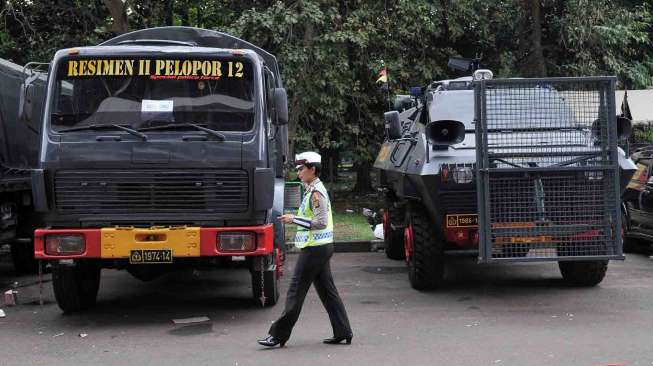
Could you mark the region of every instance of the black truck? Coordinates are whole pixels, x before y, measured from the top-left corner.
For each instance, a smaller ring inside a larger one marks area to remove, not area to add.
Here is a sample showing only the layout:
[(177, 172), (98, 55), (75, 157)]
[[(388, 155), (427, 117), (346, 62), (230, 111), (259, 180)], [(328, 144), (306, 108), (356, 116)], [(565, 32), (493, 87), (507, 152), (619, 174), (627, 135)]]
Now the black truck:
[[(36, 272), (37, 263), (34, 257), (33, 233), (39, 222), (38, 216), (34, 214), (31, 190), (31, 170), (37, 166), (39, 145), (40, 119), (42, 105), (38, 103), (25, 109), (27, 103), (40, 101), (43, 97), (46, 80), (38, 65), (20, 65), (0, 58), (0, 81), (2, 86), (0, 90), (0, 244), (10, 244), (13, 264), (18, 272)], [(32, 86), (29, 91), (22, 89), (24, 79), (29, 79)], [(32, 113), (25, 113), (28, 109)]]
[(284, 250), (284, 226), (275, 219), (284, 211), (284, 163), (288, 155), (287, 128), (288, 117), (287, 98), (275, 57), (262, 49), (235, 37), (215, 31), (186, 27), (164, 27), (141, 30), (116, 37), (97, 46), (64, 49), (57, 52), (51, 62), (44, 107), (39, 162), (32, 179), (35, 209), (43, 215), (44, 226), (35, 232), (35, 257), (52, 263), (53, 285), (58, 306), (65, 312), (77, 311), (95, 304), (102, 268), (125, 269), (139, 279), (148, 280), (179, 267), (218, 266), (236, 262), (244, 263), (250, 268), (253, 296), (265, 306), (276, 304)]

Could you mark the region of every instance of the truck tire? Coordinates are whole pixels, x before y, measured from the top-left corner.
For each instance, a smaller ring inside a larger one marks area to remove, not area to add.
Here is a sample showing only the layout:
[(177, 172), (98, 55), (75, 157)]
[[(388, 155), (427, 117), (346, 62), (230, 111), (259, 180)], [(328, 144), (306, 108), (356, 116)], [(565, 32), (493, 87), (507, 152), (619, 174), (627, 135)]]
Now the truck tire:
[(383, 217), (384, 241), (384, 248), (386, 256), (390, 259), (397, 260), (405, 259), (404, 236), (404, 230), (397, 229), (393, 229), (392, 225), (400, 226), (402, 223), (404, 216), (400, 209), (395, 208), (391, 203), (384, 211)]
[(608, 260), (597, 260), (595, 261), (558, 261), (559, 268), (564, 280), (570, 285), (582, 287), (591, 287), (595, 286), (601, 282), (605, 276), (608, 265)]
[(34, 257), (34, 251), (33, 240), (29, 243), (21, 242), (14, 242), (10, 244), (12, 262), (17, 273), (29, 273), (33, 274), (38, 272), (38, 261)]
[(428, 214), (421, 206), (416, 209), (409, 211), (408, 218), (408, 224), (405, 229), (406, 259), (409, 269), (409, 280), (412, 287), (418, 290), (426, 290), (433, 289), (442, 284), (444, 275), (444, 243), (434, 225), (429, 218)]
[(54, 293), (58, 306), (62, 309), (64, 313), (72, 313), (89, 308), (95, 305), (99, 288), (101, 269), (98, 263), (91, 261), (79, 261), (73, 266), (54, 265), (52, 268), (52, 277)]
[(279, 298), (279, 280), (276, 271), (263, 271), (263, 289), (265, 296), (265, 303), (262, 303), (262, 290), (261, 271), (251, 271), (251, 280), (254, 300), (260, 303), (262, 307), (270, 307), (275, 305)]

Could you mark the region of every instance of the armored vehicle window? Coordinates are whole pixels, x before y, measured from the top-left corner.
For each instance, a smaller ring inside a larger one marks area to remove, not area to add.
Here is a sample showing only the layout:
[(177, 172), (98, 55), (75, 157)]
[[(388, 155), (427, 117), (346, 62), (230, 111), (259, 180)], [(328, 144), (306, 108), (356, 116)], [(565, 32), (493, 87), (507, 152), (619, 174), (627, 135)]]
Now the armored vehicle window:
[(166, 124), (199, 124), (215, 130), (228, 131), (247, 131), (252, 129), (254, 124), (254, 106), (253, 67), (251, 63), (241, 58), (183, 58), (170, 56), (165, 58), (141, 58), (122, 56), (118, 58), (71, 58), (62, 60), (56, 72), (56, 87), (51, 124), (52, 130), (59, 131), (93, 125), (116, 124), (129, 126), (136, 129)]

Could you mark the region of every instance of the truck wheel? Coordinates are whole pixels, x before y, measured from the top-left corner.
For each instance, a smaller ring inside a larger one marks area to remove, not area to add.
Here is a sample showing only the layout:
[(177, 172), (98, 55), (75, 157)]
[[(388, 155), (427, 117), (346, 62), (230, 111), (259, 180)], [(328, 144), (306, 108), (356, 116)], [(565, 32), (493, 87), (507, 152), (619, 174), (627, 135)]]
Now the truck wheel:
[(59, 307), (66, 313), (71, 313), (92, 307), (96, 302), (97, 295), (99, 288), (101, 269), (98, 263), (91, 261), (79, 261), (73, 266), (54, 265), (52, 268), (52, 278), (55, 297)]
[(19, 273), (36, 273), (38, 270), (38, 261), (34, 257), (34, 251), (33, 240), (29, 243), (21, 242), (14, 242), (10, 244), (12, 261), (15, 269)]
[(558, 261), (560, 271), (565, 281), (571, 285), (583, 287), (590, 287), (595, 286), (602, 281), (606, 273), (608, 265), (608, 260), (598, 260), (594, 261)]
[[(282, 268), (275, 266), (276, 270), (268, 270), (264, 271), (262, 276), (261, 271), (251, 270), (251, 279), (253, 295), (254, 300), (259, 302), (264, 307), (274, 306), (277, 302), (279, 298), (279, 283)], [(279, 252), (274, 257), (276, 262), (279, 257)], [(265, 297), (265, 302), (262, 301), (262, 293)]]
[(404, 235), (403, 230), (397, 229), (393, 229), (391, 225), (400, 225), (403, 217), (399, 209), (395, 208), (391, 204), (389, 208), (385, 209), (383, 215), (384, 242), (385, 254), (389, 259), (400, 260), (405, 258), (404, 241)]
[(406, 258), (409, 268), (409, 280), (413, 288), (419, 290), (424, 290), (436, 288), (442, 283), (444, 275), (444, 261), (443, 242), (425, 210), (420, 208), (414, 211), (410, 211), (408, 224), (406, 228), (404, 237)]

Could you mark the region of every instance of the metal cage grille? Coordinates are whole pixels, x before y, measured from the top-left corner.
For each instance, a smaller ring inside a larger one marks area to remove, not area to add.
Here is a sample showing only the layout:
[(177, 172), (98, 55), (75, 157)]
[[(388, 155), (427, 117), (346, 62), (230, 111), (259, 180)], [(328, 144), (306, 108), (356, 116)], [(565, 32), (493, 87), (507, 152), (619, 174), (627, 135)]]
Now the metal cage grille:
[(476, 84), (477, 171), (480, 243), (480, 260), (485, 262), (500, 261), (556, 260), (621, 258), (617, 140), (614, 101), (614, 78), (559, 78), (555, 79), (519, 79), (482, 81)]

